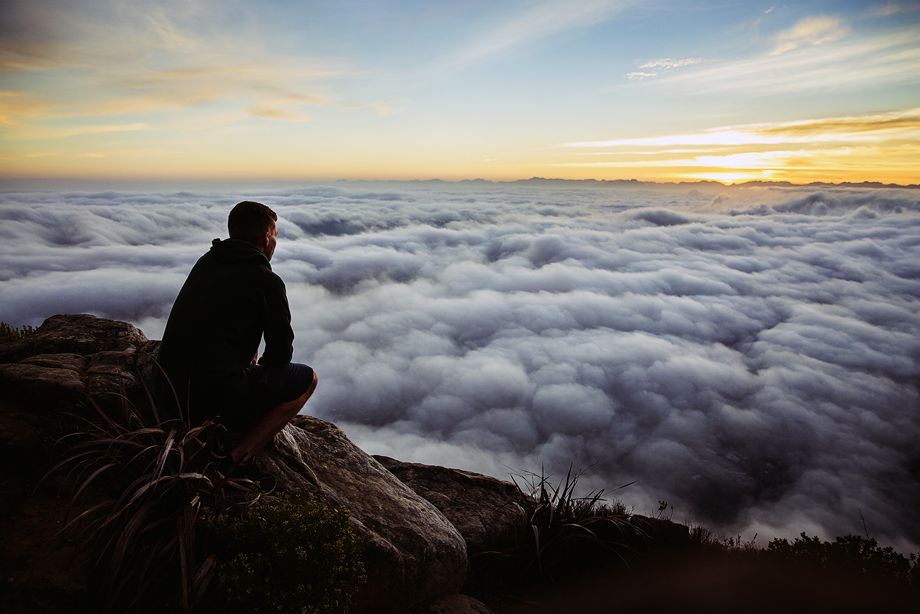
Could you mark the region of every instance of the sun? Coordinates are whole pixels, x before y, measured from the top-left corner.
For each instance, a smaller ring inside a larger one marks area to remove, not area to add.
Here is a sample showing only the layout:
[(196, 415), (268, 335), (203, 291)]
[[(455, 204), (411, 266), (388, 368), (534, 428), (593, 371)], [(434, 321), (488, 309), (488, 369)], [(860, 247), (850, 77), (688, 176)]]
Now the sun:
[(708, 172), (687, 174), (681, 176), (688, 179), (716, 181), (727, 184), (737, 183), (742, 181), (761, 180), (770, 180), (774, 172), (767, 170), (760, 170), (756, 171), (742, 171), (720, 172)]

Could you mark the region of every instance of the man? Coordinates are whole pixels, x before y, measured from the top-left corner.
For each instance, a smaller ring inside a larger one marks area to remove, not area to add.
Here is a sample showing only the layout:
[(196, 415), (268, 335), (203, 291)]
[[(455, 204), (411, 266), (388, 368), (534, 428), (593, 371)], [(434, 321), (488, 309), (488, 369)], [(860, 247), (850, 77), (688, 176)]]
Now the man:
[[(228, 217), (229, 240), (214, 239), (210, 250), (200, 258), (192, 269), (171, 310), (159, 352), (159, 360), (188, 416), (195, 422), (216, 418), (242, 437), (231, 453), (233, 463), (245, 463), (266, 444), (300, 411), (317, 385), (316, 373), (308, 366), (291, 362), (293, 335), (284, 283), (271, 269), (270, 261), (277, 243), (276, 214), (269, 207), (257, 202), (245, 201), (237, 204)], [(258, 347), (264, 334), (266, 350), (257, 362)]]

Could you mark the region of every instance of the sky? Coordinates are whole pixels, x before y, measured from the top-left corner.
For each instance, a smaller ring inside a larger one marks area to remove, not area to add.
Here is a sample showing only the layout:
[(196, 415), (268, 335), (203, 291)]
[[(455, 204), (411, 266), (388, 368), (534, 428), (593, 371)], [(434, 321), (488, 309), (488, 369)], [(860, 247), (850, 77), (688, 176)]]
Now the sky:
[(534, 176), (667, 181), (872, 181), (920, 184), (920, 2), (765, 2), (630, 0), (242, 2), (232, 0), (110, 1), (5, 0), (0, 11), (0, 179), (249, 179), (284, 180), (478, 178), (510, 180)]
[(320, 383), (304, 412), (335, 423), (364, 450), (405, 460), (482, 472), (501, 478), (542, 468), (559, 480), (572, 464), (586, 490), (600, 487), (638, 513), (657, 515), (659, 499), (670, 503), (675, 519), (733, 536), (795, 537), (802, 531), (825, 537), (867, 533), (906, 552), (920, 551), (920, 389), (920, 189), (639, 184), (635, 187), (467, 183), (335, 183), (237, 190), (0, 191), (0, 322), (36, 325), (56, 313), (90, 313), (135, 323), (151, 339), (161, 338), (169, 310), (189, 270), (214, 237), (225, 236), (227, 210), (245, 197), (270, 204), (278, 214), (279, 241), (271, 267), (286, 283), (295, 336), (294, 359), (315, 367)]

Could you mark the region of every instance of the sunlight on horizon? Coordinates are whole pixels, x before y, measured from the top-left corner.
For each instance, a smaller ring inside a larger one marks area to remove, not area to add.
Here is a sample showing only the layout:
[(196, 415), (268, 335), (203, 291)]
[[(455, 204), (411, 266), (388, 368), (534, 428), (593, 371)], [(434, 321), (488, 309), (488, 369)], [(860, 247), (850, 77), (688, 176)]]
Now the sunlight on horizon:
[(750, 171), (746, 172), (703, 172), (684, 175), (685, 178), (691, 180), (698, 180), (715, 181), (729, 185), (742, 182), (759, 180), (768, 181), (774, 180), (774, 173), (771, 171), (765, 171), (753, 172)]

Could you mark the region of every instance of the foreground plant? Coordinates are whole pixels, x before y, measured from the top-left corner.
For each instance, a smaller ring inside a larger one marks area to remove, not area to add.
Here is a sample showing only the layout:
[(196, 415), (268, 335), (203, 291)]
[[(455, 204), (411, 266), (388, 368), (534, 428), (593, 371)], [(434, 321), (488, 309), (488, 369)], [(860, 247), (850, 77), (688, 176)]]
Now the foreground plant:
[(329, 508), (296, 495), (289, 500), (266, 501), (238, 512), (206, 513), (205, 524), (208, 529), (208, 548), (217, 558), (216, 578), (205, 604), (205, 610), (222, 614), (239, 613), (313, 614), (345, 612), (365, 577), (362, 554), (363, 544), (349, 524), (347, 512)]
[(629, 545), (641, 531), (631, 520), (621, 503), (609, 504), (604, 498), (604, 490), (594, 490), (583, 496), (576, 495), (579, 476), (570, 468), (564, 479), (554, 483), (544, 472), (513, 475), (512, 480), (523, 495), (524, 517), (513, 543), (502, 549), (476, 553), (471, 558), (471, 589), (482, 596), (503, 594), (511, 597), (530, 586), (538, 586), (587, 569), (612, 564), (622, 565)]
[(212, 420), (195, 426), (180, 418), (161, 419), (153, 399), (148, 393), (149, 407), (143, 412), (122, 396), (117, 411), (93, 398), (88, 400), (94, 419), (77, 418), (82, 428), (60, 440), (67, 448), (66, 455), (48, 474), (66, 472), (68, 483), (75, 485), (70, 508), (79, 511), (63, 526), (62, 533), (72, 536), (89, 558), (93, 587), (98, 592), (102, 607), (109, 611), (163, 608), (192, 611), (203, 597), (215, 570), (216, 557), (200, 552), (198, 521), (204, 507), (219, 510), (251, 505), (263, 495), (259, 485), (247, 477), (229, 475), (227, 461), (219, 452), (217, 442), (224, 428)]
[(604, 490), (592, 490), (585, 496), (575, 496), (579, 477), (570, 467), (564, 479), (554, 485), (544, 473), (522, 475), (523, 485), (512, 478), (520, 490), (529, 496), (528, 500), (532, 502), (528, 511), (529, 539), (525, 541), (530, 565), (545, 579), (553, 579), (558, 573), (607, 562), (613, 559), (622, 560), (621, 551), (627, 547), (623, 542), (624, 534), (637, 532), (622, 504), (608, 505), (603, 497)]

